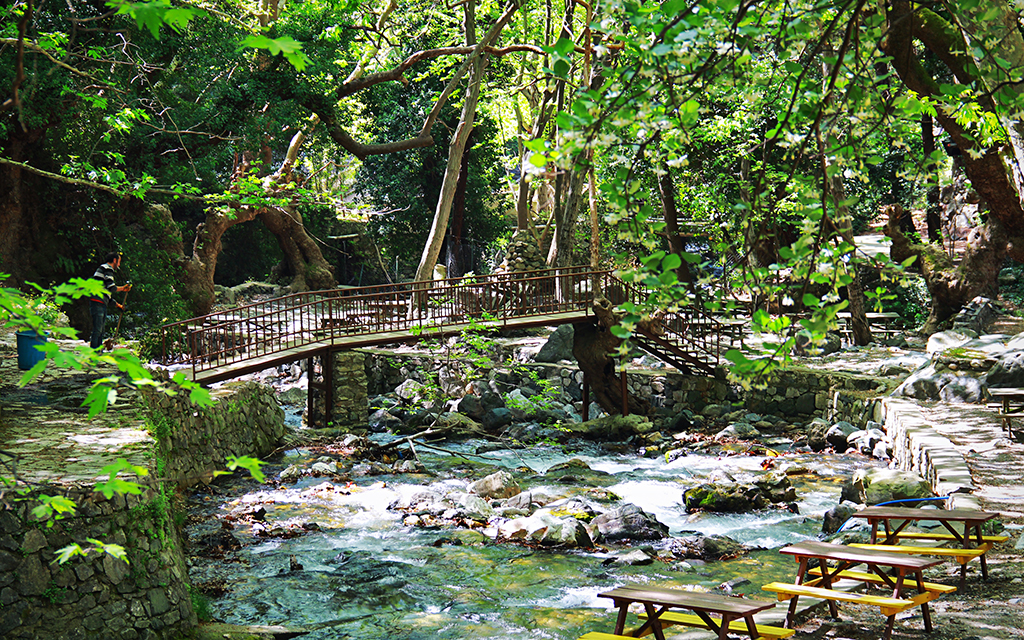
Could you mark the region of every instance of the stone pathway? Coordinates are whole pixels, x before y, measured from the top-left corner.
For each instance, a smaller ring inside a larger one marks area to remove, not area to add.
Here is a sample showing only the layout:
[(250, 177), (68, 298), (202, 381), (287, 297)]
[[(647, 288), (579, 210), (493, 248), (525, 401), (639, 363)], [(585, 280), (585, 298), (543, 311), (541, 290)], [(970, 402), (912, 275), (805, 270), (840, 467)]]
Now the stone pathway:
[(18, 369), (15, 335), (4, 330), (0, 334), (0, 457), (0, 461), (9, 464), (12, 456), (19, 459), (16, 469), (18, 476), (27, 482), (46, 484), (90, 483), (103, 477), (98, 472), (121, 457), (136, 465), (147, 467), (149, 462), (148, 450), (153, 441), (138, 410), (130, 406), (115, 406), (109, 411), (90, 420), (80, 404), (92, 379), (101, 374), (84, 374), (68, 371), (48, 372), (27, 387), (19, 388), (17, 383), (23, 372)]

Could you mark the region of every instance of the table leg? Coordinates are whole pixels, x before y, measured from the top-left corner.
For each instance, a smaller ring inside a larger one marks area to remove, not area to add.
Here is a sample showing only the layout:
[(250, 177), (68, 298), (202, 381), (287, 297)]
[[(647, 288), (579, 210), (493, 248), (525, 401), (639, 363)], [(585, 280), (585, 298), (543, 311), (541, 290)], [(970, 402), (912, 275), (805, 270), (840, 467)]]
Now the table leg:
[[(923, 602), (921, 605), (923, 619), (926, 632), (932, 632), (932, 625), (930, 615), (930, 611), (928, 602)], [(923, 586), (924, 579), (923, 576), (923, 571), (916, 571), (915, 574), (916, 581), (919, 593), (923, 593), (926, 591)], [(897, 584), (898, 586), (902, 586), (902, 574), (900, 580)], [(901, 597), (899, 592), (896, 597)]]
[[(791, 599), (789, 605), (785, 623), (785, 628), (792, 628), (796, 612), (799, 596), (794, 595)], [(795, 584), (799, 585), (803, 583), (806, 574), (808, 562), (808, 558), (804, 557), (799, 557), (799, 564), (798, 573)]]
[[(988, 580), (988, 572), (986, 554), (982, 554), (979, 559), (981, 564), (983, 579)], [(978, 547), (984, 543), (981, 524), (979, 523), (974, 526)], [(969, 528), (965, 528), (964, 539), (964, 548), (970, 548), (970, 541)]]
[[(660, 622), (660, 614), (665, 611), (664, 607), (661, 612), (657, 611), (653, 605), (649, 603), (644, 603), (645, 608), (648, 618), (644, 626), (650, 625), (651, 628), (657, 640), (665, 640), (664, 634)], [(643, 627), (635, 634), (636, 637), (640, 637)]]
[[(822, 583), (826, 589), (832, 589), (831, 582), (831, 577), (829, 573), (827, 561), (821, 558), (819, 562), (822, 578)], [(838, 608), (837, 603), (833, 600), (828, 600), (828, 604), (830, 613), (833, 618), (838, 618)]]
[(721, 621), (717, 621), (706, 612), (699, 610), (694, 610), (694, 613), (699, 617), (709, 630), (717, 634), (721, 640), (725, 640), (727, 636), (730, 623), (733, 617), (723, 612)]
[(622, 635), (624, 630), (625, 622), (628, 610), (628, 603), (624, 601), (620, 606), (615, 628), (614, 635)]
[(749, 634), (752, 640), (757, 640), (760, 636), (757, 630), (756, 624), (752, 615), (753, 614), (745, 616), (746, 626)]
[[(719, 640), (727, 640), (730, 624), (735, 617), (724, 613), (723, 612), (718, 631)], [(752, 636), (752, 640), (756, 640), (756, 637)]]

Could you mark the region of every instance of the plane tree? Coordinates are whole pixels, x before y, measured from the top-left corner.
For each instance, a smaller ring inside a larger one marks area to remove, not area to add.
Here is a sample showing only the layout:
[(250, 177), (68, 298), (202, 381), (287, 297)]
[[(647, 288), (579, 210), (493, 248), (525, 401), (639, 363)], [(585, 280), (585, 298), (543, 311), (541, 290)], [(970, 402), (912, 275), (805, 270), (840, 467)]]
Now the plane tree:
[[(1008, 3), (987, 3), (974, 0), (938, 4), (899, 1), (880, 6), (862, 1), (779, 2), (755, 0), (671, 1), (652, 6), (614, 0), (602, 4), (600, 28), (606, 41), (621, 43), (617, 65), (600, 87), (579, 91), (557, 120), (566, 133), (547, 161), (578, 165), (592, 154), (607, 159), (610, 178), (601, 186), (608, 209), (606, 221), (649, 252), (623, 273), (645, 283), (654, 291), (648, 307), (632, 308), (616, 331), (624, 338), (654, 305), (692, 304), (692, 297), (677, 275), (680, 262), (700, 260), (687, 252), (673, 255), (664, 247), (665, 218), (656, 194), (642, 185), (645, 168), (665, 174), (689, 169), (695, 136), (715, 114), (708, 94), (728, 94), (737, 112), (767, 112), (770, 125), (745, 148), (751, 170), (743, 175), (748, 193), (731, 201), (740, 232), (734, 235), (738, 255), (754, 254), (760, 233), (753, 222), (795, 215), (797, 237), (778, 248), (778, 261), (749, 268), (741, 284), (749, 292), (785, 303), (792, 301), (813, 313), (799, 323), (761, 310), (753, 315), (754, 328), (778, 332), (782, 338), (765, 358), (752, 358), (732, 352), (736, 373), (762, 373), (790, 353), (799, 333), (811, 341), (821, 340), (847, 302), (855, 268), (866, 261), (852, 241), (847, 183), (866, 180), (870, 168), (885, 160), (876, 152), (879, 138), (909, 148), (907, 132), (919, 132), (922, 116), (931, 116), (963, 151), (965, 172), (987, 206), (986, 224), (977, 230), (960, 269), (926, 270), (934, 300), (927, 329), (933, 329), (973, 295), (991, 286), (1000, 260), (1023, 225), (1020, 196), (1020, 106), (1022, 46), (1018, 12)], [(714, 311), (728, 306), (725, 293), (702, 302)], [(935, 156), (920, 158), (922, 173), (942, 159)], [(898, 272), (899, 265), (875, 265)]]
[[(207, 11), (188, 4), (112, 2), (105, 4), (17, 3), (5, 11), (2, 131), (5, 141), (0, 167), (6, 195), (0, 209), (3, 266), (19, 281), (49, 266), (44, 262), (28, 270), (32, 254), (50, 241), (42, 192), (61, 202), (52, 213), (60, 229), (62, 209), (83, 211), (81, 228), (97, 227), (96, 220), (129, 217), (161, 230), (160, 240), (175, 261), (181, 293), (195, 314), (208, 311), (213, 300), (213, 280), (224, 231), (239, 223), (259, 219), (277, 236), (295, 290), (332, 287), (335, 280), (315, 241), (304, 227), (298, 204), (330, 196), (303, 188), (309, 173), (330, 168), (304, 166), (303, 149), (315, 145), (361, 159), (433, 145), (438, 116), (465, 79), (474, 59), (505, 55), (516, 49), (495, 47), (500, 32), (519, 6), (488, 4), (480, 14), (482, 36), (471, 46), (450, 36), (443, 45), (424, 47), (424, 33), (435, 39), (441, 26), (458, 35), (443, 11), (428, 2), (398, 10), (396, 2), (373, 10), (369, 5), (316, 2), (285, 6), (276, 2), (216, 6)], [(442, 71), (446, 74), (432, 105), (393, 140), (364, 139), (359, 95), (381, 83), (408, 83)], [(191, 237), (180, 235), (167, 207), (147, 206), (170, 198), (199, 200), (206, 211)]]

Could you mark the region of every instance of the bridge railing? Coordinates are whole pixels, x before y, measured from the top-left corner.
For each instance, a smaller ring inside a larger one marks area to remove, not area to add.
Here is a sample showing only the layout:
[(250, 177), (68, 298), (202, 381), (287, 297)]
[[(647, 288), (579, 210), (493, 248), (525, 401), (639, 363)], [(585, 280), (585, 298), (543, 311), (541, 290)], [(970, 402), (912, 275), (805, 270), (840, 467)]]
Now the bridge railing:
[[(639, 284), (622, 282), (609, 270), (593, 270), (588, 267), (569, 267), (544, 270), (299, 293), (237, 307), (160, 327), (163, 365), (190, 365), (194, 374), (317, 344), (328, 346), (341, 339), (364, 338), (367, 345), (409, 340), (413, 333), (451, 332), (468, 325), (471, 319), (484, 320), (499, 327), (512, 320), (569, 312), (590, 311), (596, 289), (616, 303), (643, 301), (647, 293)], [(686, 344), (703, 357), (717, 361), (720, 350), (720, 324), (696, 308), (688, 308), (664, 318), (665, 334)]]
[(383, 341), (399, 341), (408, 335), (386, 336), (467, 324), (471, 318), (489, 318), (499, 324), (514, 319), (573, 311), (589, 310), (595, 285), (605, 291), (616, 281), (609, 270), (592, 270), (587, 267), (569, 267), (535, 271), (299, 293), (233, 308), (161, 327), (162, 365), (187, 364), (196, 372), (254, 359), (317, 343), (327, 343), (340, 338), (376, 335)]

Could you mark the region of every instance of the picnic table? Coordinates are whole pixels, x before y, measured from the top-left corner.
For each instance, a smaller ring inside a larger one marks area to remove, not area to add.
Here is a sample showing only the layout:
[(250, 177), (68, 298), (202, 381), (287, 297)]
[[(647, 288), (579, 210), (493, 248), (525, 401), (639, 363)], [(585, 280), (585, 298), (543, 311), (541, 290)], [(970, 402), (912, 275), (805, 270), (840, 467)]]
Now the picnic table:
[[(890, 312), (866, 312), (865, 316), (871, 331), (878, 334), (885, 335), (894, 335), (900, 333), (900, 331), (891, 327), (891, 324), (900, 318), (899, 314)], [(840, 328), (840, 333), (846, 340), (852, 335), (852, 314), (849, 312), (839, 312), (836, 317), (844, 323)]]
[[(775, 602), (643, 585), (645, 586), (621, 586), (598, 596), (611, 599), (619, 610), (613, 635), (594, 631), (583, 636), (579, 640), (615, 640), (639, 637), (653, 633), (658, 640), (664, 640), (663, 628), (677, 624), (708, 629), (716, 633), (721, 640), (725, 640), (729, 632), (747, 634), (753, 640), (772, 640), (793, 635), (793, 630), (756, 624), (753, 614), (775, 607)], [(625, 636), (624, 630), (629, 606), (634, 603), (643, 605), (645, 612), (645, 620), (640, 628)], [(693, 615), (681, 613), (677, 609), (692, 611)]]
[[(850, 545), (858, 547), (922, 555), (934, 555), (954, 558), (961, 564), (960, 589), (964, 587), (966, 579), (966, 565), (972, 559), (979, 558), (981, 564), (983, 577), (987, 579), (988, 573), (985, 555), (996, 542), (1006, 541), (1009, 537), (997, 535), (983, 535), (981, 525), (997, 517), (999, 513), (970, 509), (953, 509), (949, 510), (872, 506), (855, 513), (852, 517), (867, 519), (872, 528), (870, 545)], [(904, 530), (908, 525), (921, 520), (938, 521), (948, 533), (914, 532)], [(956, 547), (932, 546), (911, 546), (899, 544), (905, 540), (936, 541), (941, 544), (956, 543)], [(879, 540), (879, 524), (884, 528), (884, 538)]]
[[(924, 582), (923, 570), (941, 563), (942, 561), (870, 549), (863, 549), (823, 542), (808, 541), (782, 548), (779, 553), (794, 556), (799, 565), (795, 584), (775, 582), (764, 585), (762, 589), (776, 593), (779, 600), (790, 600), (785, 627), (791, 627), (796, 613), (798, 600), (802, 596), (825, 599), (833, 617), (838, 617), (837, 601), (876, 606), (888, 618), (883, 638), (889, 640), (897, 614), (917, 606), (921, 607), (926, 631), (932, 631), (930, 612), (926, 603), (955, 588)], [(835, 582), (843, 578), (892, 588), (891, 596), (881, 596), (837, 590)], [(909, 576), (912, 589), (916, 587), (918, 593), (910, 596), (905, 592)], [(869, 572), (855, 571), (851, 568), (862, 564), (867, 565)], [(812, 568), (812, 561), (819, 566)]]
[(996, 401), (1003, 428), (1006, 430), (1008, 437), (1013, 438), (1012, 426), (1011, 419), (1013, 415), (1024, 413), (1024, 389), (1020, 388), (989, 388), (988, 393), (989, 397)]

